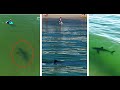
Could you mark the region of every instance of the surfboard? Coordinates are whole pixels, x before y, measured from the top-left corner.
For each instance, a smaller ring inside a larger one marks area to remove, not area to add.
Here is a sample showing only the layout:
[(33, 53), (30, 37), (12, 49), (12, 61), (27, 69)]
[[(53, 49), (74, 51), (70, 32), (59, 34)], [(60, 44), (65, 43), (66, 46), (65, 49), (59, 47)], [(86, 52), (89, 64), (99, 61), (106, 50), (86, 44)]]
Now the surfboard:
[(8, 23), (10, 24), (15, 24), (12, 22), (12, 21)]

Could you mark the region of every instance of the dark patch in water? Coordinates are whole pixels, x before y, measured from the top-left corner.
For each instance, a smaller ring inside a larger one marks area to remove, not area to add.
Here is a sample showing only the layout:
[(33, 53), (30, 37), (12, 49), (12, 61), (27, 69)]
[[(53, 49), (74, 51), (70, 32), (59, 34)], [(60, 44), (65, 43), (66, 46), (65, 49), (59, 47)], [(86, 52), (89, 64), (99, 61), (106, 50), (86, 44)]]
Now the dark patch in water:
[(112, 54), (116, 51), (110, 51), (106, 49), (105, 49), (102, 47), (93, 47), (93, 49), (97, 51), (98, 55), (100, 52), (101, 51), (106, 52), (110, 52)]
[(29, 59), (28, 53), (21, 48), (18, 48), (18, 52), (15, 53), (17, 54), (23, 58), (24, 60), (28, 61)]
[(56, 65), (62, 63), (64, 61), (58, 60), (47, 60), (43, 59), (42, 63), (52, 64)]
[(55, 65), (62, 62), (63, 61), (58, 60), (54, 60), (54, 62), (53, 62)]

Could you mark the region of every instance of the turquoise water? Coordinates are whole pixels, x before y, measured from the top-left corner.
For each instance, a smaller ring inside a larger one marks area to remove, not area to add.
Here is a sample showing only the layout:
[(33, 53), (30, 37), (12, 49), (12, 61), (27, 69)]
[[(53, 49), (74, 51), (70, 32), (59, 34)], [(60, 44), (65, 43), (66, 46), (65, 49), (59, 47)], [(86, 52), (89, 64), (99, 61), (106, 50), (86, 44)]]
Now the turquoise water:
[[(86, 28), (87, 28), (86, 24), (86, 20), (78, 19), (79, 20), (69, 19), (63, 19), (63, 23), (64, 23), (61, 28), (59, 24), (58, 23), (59, 19), (48, 19), (47, 22), (44, 18), (43, 21), (43, 35), (42, 40), (43, 60), (43, 66), (42, 70), (43, 76), (86, 76), (87, 74), (87, 59), (86, 61), (87, 55), (87, 32)], [(57, 65), (52, 62), (55, 60), (62, 61), (59, 63), (57, 63)]]
[[(119, 68), (120, 63), (120, 59), (119, 61), (120, 56), (119, 51), (120, 53), (120, 45), (119, 47), (120, 43), (120, 14), (91, 14), (89, 18), (90, 18), (89, 28), (90, 32), (90, 75), (100, 75), (105, 76), (103, 75), (110, 76), (116, 76), (120, 75), (120, 70), (119, 72), (120, 66)], [(102, 51), (99, 54), (95, 51), (97, 50), (92, 49), (92, 47), (104, 47), (104, 49), (106, 49), (110, 51), (115, 51), (112, 55), (111, 53)]]
[(120, 15), (118, 14), (119, 15), (115, 14), (99, 14), (101, 15), (98, 14), (96, 15), (90, 15), (90, 33), (104, 37), (105, 37), (118, 43), (120, 43), (120, 38), (119, 40), (120, 36), (120, 30), (119, 32), (120, 28), (120, 23), (119, 18), (120, 20)]
[[(40, 20), (37, 20), (37, 17), (39, 17), (39, 14), (29, 15), (30, 14), (23, 15), (25, 14), (1, 14), (0, 17), (0, 56), (0, 76), (39, 76), (40, 74), (40, 68), (39, 70), (40, 64), (40, 60), (39, 58), (40, 54), (39, 49), (40, 51), (40, 44), (39, 46), (40, 40), (39, 36), (40, 30)], [(10, 20), (11, 18), (13, 22), (13, 23), (15, 23), (11, 25), (7, 24), (6, 25), (6, 21)], [(28, 58), (26, 59), (25, 60), (25, 55)], [(33, 54), (35, 56), (32, 58)], [(24, 69), (23, 67), (24, 65)]]

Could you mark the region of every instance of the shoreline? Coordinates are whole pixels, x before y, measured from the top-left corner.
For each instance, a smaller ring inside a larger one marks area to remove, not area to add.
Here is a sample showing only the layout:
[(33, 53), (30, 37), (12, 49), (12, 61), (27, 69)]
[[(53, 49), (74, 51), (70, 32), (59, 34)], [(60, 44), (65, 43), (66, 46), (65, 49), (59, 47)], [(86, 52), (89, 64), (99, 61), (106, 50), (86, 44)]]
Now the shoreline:
[(44, 19), (45, 18), (51, 18), (55, 19), (58, 18), (58, 20), (61, 16), (63, 19), (87, 19), (87, 15), (85, 14), (86, 15), (80, 14), (48, 14), (48, 16), (45, 16), (45, 14), (42, 14), (42, 18)]

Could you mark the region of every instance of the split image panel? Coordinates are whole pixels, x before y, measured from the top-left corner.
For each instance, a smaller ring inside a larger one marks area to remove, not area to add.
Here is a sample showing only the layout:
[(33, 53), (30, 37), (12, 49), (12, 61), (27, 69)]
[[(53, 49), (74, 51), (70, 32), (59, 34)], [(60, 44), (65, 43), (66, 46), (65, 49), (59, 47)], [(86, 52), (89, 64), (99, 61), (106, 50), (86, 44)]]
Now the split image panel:
[(39, 16), (39, 14), (32, 15), (27, 14), (1, 14), (0, 17), (0, 56), (0, 76), (38, 76), (40, 75), (40, 71), (39, 66), (40, 68), (39, 50), (39, 46), (40, 40), (39, 38), (40, 20), (36, 18), (41, 16)]
[(42, 76), (87, 76), (87, 15), (83, 14), (43, 14), (42, 18)]
[(119, 56), (120, 48), (119, 49), (120, 42), (120, 23), (119, 18), (120, 20), (120, 14), (89, 14), (89, 57), (89, 75), (92, 76), (120, 76), (120, 60)]
[[(1, 54), (0, 61), (0, 76), (40, 76), (41, 72), (43, 76), (86, 76), (89, 71), (89, 76), (120, 76), (119, 65), (119, 21), (120, 15), (118, 14), (89, 14), (89, 22), (87, 22), (87, 18), (88, 18), (86, 14), (42, 14), (42, 18), (41, 18), (39, 14), (1, 14), (0, 17), (0, 56)], [(87, 49), (88, 44), (89, 44), (89, 48), (88, 46), (89, 52)], [(87, 32), (89, 32), (89, 36), (88, 38)], [(40, 19), (43, 21), (40, 24)], [(40, 41), (41, 37), (43, 39)], [(87, 43), (88, 39), (90, 41)], [(89, 65), (89, 66), (87, 69), (87, 65)], [(87, 60), (87, 56), (89, 56), (88, 58)], [(89, 69), (88, 72), (86, 70)], [(39, 47), (41, 46), (42, 48)], [(41, 52), (39, 51), (42, 50)], [(86, 54), (88, 53), (89, 55)], [(42, 59), (39, 58), (41, 57)]]

